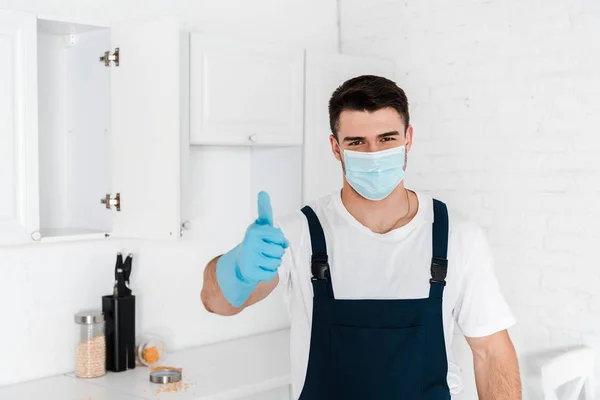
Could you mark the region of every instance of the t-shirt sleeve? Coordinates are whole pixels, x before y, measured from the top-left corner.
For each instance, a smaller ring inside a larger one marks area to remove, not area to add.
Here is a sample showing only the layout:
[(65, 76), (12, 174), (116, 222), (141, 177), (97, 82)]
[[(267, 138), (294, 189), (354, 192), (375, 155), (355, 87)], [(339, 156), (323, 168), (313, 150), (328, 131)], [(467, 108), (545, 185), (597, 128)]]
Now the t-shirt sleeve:
[(487, 336), (508, 328), (515, 323), (515, 319), (503, 295), (494, 270), (494, 262), (489, 245), (482, 230), (477, 228), (472, 241), (468, 246), (464, 276), (454, 312), (454, 317), (460, 329), (466, 337), (480, 337)]
[(290, 292), (292, 283), (291, 276), (291, 272), (294, 268), (294, 258), (292, 254), (292, 249), (288, 247), (283, 255), (281, 264), (278, 270), (279, 280), (279, 285), (283, 288), (286, 295)]
[(280, 229), (288, 241), (290, 246), (285, 250), (280, 267), (278, 269), (279, 282), (278, 286), (282, 287), (287, 301), (292, 288), (292, 273), (295, 269), (295, 255), (301, 234), (302, 229), (301, 222), (295, 213), (274, 221), (274, 226)]

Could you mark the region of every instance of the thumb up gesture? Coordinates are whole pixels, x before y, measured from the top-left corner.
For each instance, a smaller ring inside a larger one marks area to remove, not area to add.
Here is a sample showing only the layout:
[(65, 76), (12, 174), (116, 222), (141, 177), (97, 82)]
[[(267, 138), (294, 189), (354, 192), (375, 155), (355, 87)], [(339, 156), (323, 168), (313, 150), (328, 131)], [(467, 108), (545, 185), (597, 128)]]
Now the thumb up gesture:
[(248, 282), (270, 281), (275, 277), (285, 251), (289, 244), (287, 240), (280, 229), (273, 226), (273, 214), (269, 195), (265, 192), (261, 191), (258, 195), (258, 216), (254, 223), (249, 226), (246, 232), (245, 237), (238, 250), (236, 259), (240, 274), (242, 279)]

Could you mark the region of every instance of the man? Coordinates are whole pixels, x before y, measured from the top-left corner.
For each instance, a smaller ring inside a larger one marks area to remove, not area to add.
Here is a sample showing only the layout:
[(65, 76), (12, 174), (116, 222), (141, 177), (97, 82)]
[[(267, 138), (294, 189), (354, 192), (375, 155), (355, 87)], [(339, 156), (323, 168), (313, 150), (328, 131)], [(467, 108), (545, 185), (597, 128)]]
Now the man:
[(406, 190), (403, 180), (413, 136), (405, 93), (390, 80), (375, 76), (360, 76), (344, 82), (332, 95), (329, 105), (332, 151), (344, 171), (343, 188), (274, 223), (268, 195), (261, 192), (258, 199), (258, 218), (247, 230), (244, 240), (229, 252), (210, 261), (206, 268), (202, 299), (207, 311), (223, 315), (233, 315), (266, 297), (278, 284), (284, 286), (290, 308), (293, 388), (294, 397), (303, 400), (338, 399), (379, 399), (450, 399), (450, 387), (457, 386), (457, 367), (448, 358), (455, 321), (464, 334), (473, 352), (476, 382), (480, 399), (522, 399), (517, 356), (506, 329), (515, 321), (503, 297), (494, 274), (491, 254), (481, 229), (448, 212), (445, 204), (422, 193)]

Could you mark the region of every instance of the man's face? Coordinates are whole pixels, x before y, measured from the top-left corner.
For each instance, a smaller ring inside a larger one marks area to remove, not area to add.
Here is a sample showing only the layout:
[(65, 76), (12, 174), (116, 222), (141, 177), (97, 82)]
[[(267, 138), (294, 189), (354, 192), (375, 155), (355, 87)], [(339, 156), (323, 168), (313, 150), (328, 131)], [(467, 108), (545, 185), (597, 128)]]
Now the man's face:
[(339, 128), (337, 134), (337, 142), (333, 135), (329, 136), (333, 152), (337, 160), (343, 161), (343, 150), (348, 150), (366, 152), (372, 152), (384, 150), (404, 145), (406, 145), (406, 154), (410, 150), (412, 143), (412, 127), (405, 128), (405, 124), (399, 113), (394, 108), (384, 108), (371, 113), (366, 111), (355, 111), (345, 110), (340, 114), (339, 121)]

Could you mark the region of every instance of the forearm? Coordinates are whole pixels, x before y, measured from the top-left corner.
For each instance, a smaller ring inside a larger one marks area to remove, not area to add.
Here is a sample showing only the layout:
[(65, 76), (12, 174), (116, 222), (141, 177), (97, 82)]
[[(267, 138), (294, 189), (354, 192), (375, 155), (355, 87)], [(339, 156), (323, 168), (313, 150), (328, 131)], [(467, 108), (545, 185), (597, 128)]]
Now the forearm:
[(277, 285), (279, 281), (278, 275), (272, 280), (268, 282), (260, 282), (255, 289), (242, 306), (238, 307), (234, 307), (224, 296), (219, 286), (216, 273), (216, 266), (220, 256), (211, 260), (207, 265), (204, 272), (204, 281), (201, 293), (201, 299), (206, 310), (219, 315), (228, 316), (236, 315), (251, 305), (265, 298)]
[(510, 351), (505, 351), (498, 354), (474, 354), (474, 364), (476, 383), (478, 394), (480, 400), (521, 400), (522, 396), (520, 376), (517, 357), (513, 347)]
[(207, 265), (204, 271), (204, 279), (201, 294), (201, 299), (206, 310), (212, 313), (228, 316), (235, 315), (242, 311), (244, 307), (234, 307), (225, 298), (218, 284), (216, 273), (216, 265), (220, 255), (211, 260)]

